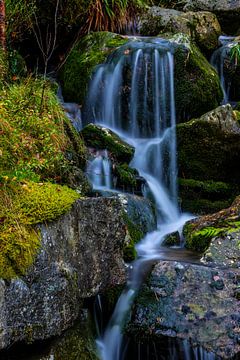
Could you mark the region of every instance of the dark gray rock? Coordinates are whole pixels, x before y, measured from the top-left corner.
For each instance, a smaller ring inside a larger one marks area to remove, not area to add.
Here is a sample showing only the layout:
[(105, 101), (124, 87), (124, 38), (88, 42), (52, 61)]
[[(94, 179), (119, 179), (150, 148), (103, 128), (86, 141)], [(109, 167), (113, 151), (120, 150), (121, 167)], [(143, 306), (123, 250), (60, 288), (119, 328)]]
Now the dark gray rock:
[(143, 333), (145, 338), (148, 338), (156, 342), (160, 336), (168, 336), (184, 340), (188, 340), (192, 346), (200, 346), (204, 349), (224, 359), (229, 359), (240, 354), (240, 347), (238, 340), (240, 323), (239, 308), (239, 300), (237, 300), (236, 291), (240, 284), (240, 269), (231, 269), (219, 270), (191, 264), (181, 264), (177, 262), (163, 262), (156, 265), (147, 283), (142, 288), (136, 301), (131, 322), (128, 327), (128, 330), (131, 335), (137, 336), (139, 341)]
[[(143, 233), (155, 227), (155, 218), (153, 214), (151, 205), (148, 201), (128, 194), (126, 197), (98, 198), (80, 199), (73, 206), (71, 211), (52, 223), (40, 226), (42, 237), (41, 248), (35, 262), (24, 277), (6, 282), (0, 280), (0, 350), (19, 341), (31, 342), (46, 339), (60, 334), (65, 330), (72, 326), (78, 315), (84, 299), (91, 297), (111, 287), (124, 284), (126, 279), (126, 266), (123, 259), (124, 249), (132, 240), (132, 224)], [(144, 215), (140, 214), (143, 209)]]

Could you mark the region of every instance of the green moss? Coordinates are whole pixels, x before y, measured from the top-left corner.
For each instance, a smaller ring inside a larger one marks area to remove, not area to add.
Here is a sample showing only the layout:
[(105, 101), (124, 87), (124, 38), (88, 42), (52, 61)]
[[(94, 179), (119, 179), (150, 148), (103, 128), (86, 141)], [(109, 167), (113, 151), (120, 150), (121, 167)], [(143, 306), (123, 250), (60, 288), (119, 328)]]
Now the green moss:
[(180, 177), (183, 178), (205, 181), (206, 180), (238, 184), (240, 177), (240, 169), (237, 165), (240, 161), (240, 149), (239, 134), (225, 132), (216, 124), (202, 120), (193, 120), (185, 123), (177, 125), (177, 132), (179, 173)]
[(9, 68), (9, 66), (6, 54), (0, 47), (0, 89), (2, 88), (3, 82), (7, 79)]
[[(2, 174), (23, 179), (41, 180), (50, 179), (60, 182), (63, 177), (67, 183), (67, 176), (71, 171), (71, 166), (79, 166), (84, 167), (85, 163), (85, 147), (82, 139), (74, 130), (68, 119), (66, 117), (53, 90), (52, 84), (42, 80), (29, 78), (20, 83), (4, 87), (0, 93), (0, 161), (0, 170)], [(42, 103), (42, 92), (44, 86), (44, 97)]]
[(219, 236), (230, 234), (239, 230), (240, 228), (240, 221), (234, 221), (225, 219), (227, 220), (221, 222), (215, 226), (206, 226), (199, 229), (194, 230), (194, 225), (188, 223), (184, 228), (184, 235), (186, 239), (186, 247), (193, 250), (203, 253), (202, 252), (206, 251), (214, 237)]
[(124, 246), (123, 253), (123, 257), (126, 262), (133, 261), (136, 257), (137, 254), (135, 248), (135, 244), (136, 244), (142, 239), (144, 235), (142, 231), (140, 230), (138, 226), (133, 223), (125, 212), (123, 212), (122, 216), (127, 226), (127, 228), (129, 235), (129, 239), (128, 243)]
[(107, 149), (110, 155), (110, 156), (119, 162), (129, 163), (133, 157), (134, 151), (133, 147), (121, 140), (120, 137), (110, 130), (94, 124), (89, 124), (80, 132), (87, 146), (98, 150), (102, 150)]
[(117, 187), (132, 188), (136, 187), (136, 177), (137, 173), (136, 170), (129, 167), (128, 164), (124, 163), (123, 164), (117, 165), (116, 164), (115, 173), (117, 177)]
[(189, 211), (195, 214), (213, 213), (230, 206), (238, 191), (238, 187), (223, 182), (205, 181), (196, 180), (192, 179), (185, 179), (179, 178), (179, 194), (181, 201), (181, 206), (184, 211)]
[(180, 47), (175, 50), (175, 82), (176, 104), (176, 109), (179, 121), (185, 121), (191, 118), (197, 117), (217, 107), (220, 103), (223, 97), (221, 88), (219, 78), (216, 72), (199, 50), (193, 43), (188, 47)]
[(56, 185), (48, 183), (35, 183), (31, 182), (19, 183), (13, 180), (11, 181), (5, 177), (5, 183), (1, 182), (0, 199), (1, 203), (0, 208), (0, 278), (8, 279), (14, 277), (25, 274), (28, 268), (33, 262), (38, 250), (40, 246), (40, 240), (39, 233), (34, 226), (38, 223), (52, 220), (69, 210), (74, 201), (79, 197), (79, 194), (65, 186)]
[(59, 75), (62, 82), (62, 88), (64, 97), (66, 101), (73, 101), (82, 104), (86, 94), (89, 80), (94, 69), (97, 65), (103, 63), (106, 59), (108, 55), (118, 47), (126, 43), (127, 39), (119, 35), (108, 32), (96, 32), (88, 35), (81, 39), (75, 46), (70, 53)]

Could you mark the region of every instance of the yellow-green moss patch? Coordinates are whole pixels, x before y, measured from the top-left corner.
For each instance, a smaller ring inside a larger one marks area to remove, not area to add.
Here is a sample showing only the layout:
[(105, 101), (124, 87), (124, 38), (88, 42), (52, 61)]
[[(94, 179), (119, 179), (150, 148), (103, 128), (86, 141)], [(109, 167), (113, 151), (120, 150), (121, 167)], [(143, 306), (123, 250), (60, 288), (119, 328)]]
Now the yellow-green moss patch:
[(67, 187), (49, 183), (37, 183), (31, 182), (17, 183), (14, 179), (10, 181), (7, 177), (2, 177), (0, 191), (0, 277), (6, 279), (18, 276), (24, 274), (28, 268), (33, 262), (38, 250), (40, 246), (40, 234), (34, 225), (41, 222), (53, 220), (69, 210), (74, 202), (80, 196), (77, 192)]

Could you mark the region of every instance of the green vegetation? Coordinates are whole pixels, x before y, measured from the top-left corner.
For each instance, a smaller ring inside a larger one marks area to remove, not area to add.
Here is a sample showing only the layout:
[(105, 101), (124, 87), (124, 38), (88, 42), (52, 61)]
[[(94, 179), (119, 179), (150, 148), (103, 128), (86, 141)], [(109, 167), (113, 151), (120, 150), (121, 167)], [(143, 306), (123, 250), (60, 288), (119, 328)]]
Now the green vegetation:
[(222, 182), (207, 181), (203, 181), (191, 179), (184, 179), (180, 178), (178, 182), (179, 184), (179, 194), (181, 201), (181, 206), (184, 211), (189, 211), (195, 214), (200, 214), (213, 213), (230, 206), (235, 197), (238, 193), (238, 188), (234, 185)]
[(240, 197), (237, 197), (233, 203), (230, 207), (212, 215), (207, 215), (203, 217), (187, 223), (184, 227), (183, 233), (185, 237), (186, 243), (186, 247), (195, 251), (204, 252), (209, 246), (213, 238), (217, 236), (221, 236), (222, 242), (227, 235), (235, 232), (239, 232), (240, 228), (240, 219), (239, 215), (240, 203)]
[(198, 119), (177, 125), (177, 138), (179, 153), (178, 152), (179, 174), (181, 178), (191, 179), (203, 181), (225, 182), (226, 183), (238, 185), (240, 176), (240, 169), (237, 165), (240, 160), (240, 151), (239, 134), (235, 133), (226, 132), (216, 123), (212, 123), (209, 121)]
[(133, 157), (134, 151), (133, 147), (121, 140), (120, 137), (110, 130), (106, 128), (93, 124), (86, 125), (81, 132), (81, 134), (87, 146), (98, 150), (102, 150), (107, 149), (111, 157), (120, 162), (129, 163)]
[(129, 235), (129, 239), (128, 244), (124, 246), (123, 253), (124, 260), (127, 262), (132, 261), (135, 259), (137, 254), (135, 248), (135, 244), (136, 244), (142, 239), (144, 235), (137, 225), (133, 223), (125, 212), (124, 211), (122, 215), (124, 220), (127, 225), (127, 227)]
[(147, 5), (147, 1), (141, 0), (91, 0), (87, 12), (87, 21), (86, 21), (88, 32), (89, 30), (102, 31), (120, 31), (124, 28), (136, 9), (141, 8)]
[(14, 42), (16, 39), (21, 40), (25, 34), (31, 30), (33, 25), (33, 16), (36, 11), (36, 0), (5, 0), (6, 12), (6, 24), (7, 38), (9, 43)]
[(202, 252), (206, 251), (210, 244), (212, 239), (217, 236), (221, 236), (229, 234), (238, 230), (240, 230), (240, 221), (227, 221), (222, 223), (219, 227), (209, 226), (204, 227), (199, 230), (194, 231), (194, 226), (190, 225), (192, 224), (187, 224), (184, 229), (184, 233), (186, 236), (186, 247), (192, 250), (199, 251), (197, 252)]
[(93, 70), (97, 65), (102, 63), (106, 60), (107, 56), (120, 46), (125, 44), (128, 40), (125, 38), (119, 35), (107, 32), (100, 32), (87, 35), (78, 42), (71, 51), (59, 75), (62, 82), (62, 87), (64, 98), (68, 101), (74, 101), (82, 104), (86, 95), (88, 83), (91, 77)]
[(233, 45), (230, 50), (230, 57), (231, 61), (233, 61), (235, 65), (238, 65), (240, 62), (240, 44), (238, 43), (237, 43)]
[(136, 175), (138, 174), (136, 170), (129, 167), (128, 164), (124, 163), (122, 164), (116, 165), (115, 171), (118, 181), (117, 187), (131, 188), (135, 188), (137, 183), (136, 180)]
[(1, 177), (0, 198), (0, 277), (6, 279), (24, 274), (29, 266), (31, 265), (40, 246), (40, 240), (38, 230), (33, 226), (39, 223), (52, 220), (69, 210), (74, 201), (79, 197), (78, 193), (72, 190), (67, 187), (49, 183), (19, 182), (15, 179), (10, 180), (5, 176)]
[[(29, 78), (24, 81), (12, 84), (5, 84), (0, 91), (0, 233), (0, 277), (6, 279), (23, 275), (32, 263), (40, 245), (39, 233), (35, 226), (39, 223), (52, 220), (69, 210), (74, 201), (79, 198), (79, 194), (66, 186), (57, 185), (49, 182), (71, 183), (71, 176), (76, 170), (76, 166), (85, 166), (85, 147), (81, 138), (72, 127), (65, 115), (55, 95), (54, 87), (51, 83), (38, 79)], [(42, 87), (44, 83), (45, 89), (45, 96), (42, 100)], [(84, 193), (84, 186), (81, 191)]]
[[(11, 177), (16, 177), (20, 180), (25, 179), (23, 178), (37, 180), (50, 179), (61, 182), (61, 178), (71, 171), (71, 162), (68, 161), (65, 155), (68, 151), (73, 152), (73, 144), (67, 136), (65, 132), (65, 124), (69, 122), (66, 118), (62, 109), (60, 106), (50, 83), (46, 83), (44, 103), (41, 106), (41, 91), (43, 84), (42, 80), (27, 79), (26, 81), (6, 87), (0, 92), (0, 156), (1, 160), (0, 167), (1, 174)], [(77, 156), (83, 165), (85, 162), (85, 148), (80, 137), (77, 134), (78, 138), (78, 143)]]
[(193, 43), (186, 43), (186, 35), (183, 38), (183, 47), (178, 47), (175, 53), (175, 81), (176, 103), (176, 110), (180, 121), (186, 121), (192, 118), (197, 117), (217, 107), (220, 103), (223, 97), (222, 90), (221, 90), (219, 78), (216, 72), (199, 50)]

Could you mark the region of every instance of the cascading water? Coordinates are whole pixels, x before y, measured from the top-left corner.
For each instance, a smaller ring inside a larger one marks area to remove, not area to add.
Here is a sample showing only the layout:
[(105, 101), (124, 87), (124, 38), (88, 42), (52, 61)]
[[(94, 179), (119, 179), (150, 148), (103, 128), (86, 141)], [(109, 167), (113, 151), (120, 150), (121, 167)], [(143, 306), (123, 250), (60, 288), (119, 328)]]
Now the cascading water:
[(191, 217), (180, 213), (177, 203), (177, 186), (176, 133), (175, 128), (176, 122), (174, 88), (174, 52), (175, 44), (162, 39), (143, 39), (139, 38), (127, 43), (112, 54), (105, 64), (100, 65), (95, 71), (90, 87), (85, 112), (85, 121), (98, 123), (110, 128), (124, 138), (124, 140), (135, 147), (135, 154), (131, 164), (146, 179), (148, 186), (155, 201), (158, 215), (158, 229), (148, 235), (137, 245), (138, 259), (133, 263), (127, 286), (119, 299), (109, 324), (104, 334), (98, 341), (101, 360), (117, 360), (122, 358), (122, 327), (141, 283), (143, 270), (148, 263), (161, 257), (161, 244), (167, 234), (180, 230), (184, 223)]
[(87, 168), (87, 175), (93, 186), (93, 189), (98, 190), (110, 190), (112, 187), (111, 166), (111, 161), (108, 155), (107, 149), (102, 151), (98, 151), (94, 154), (93, 155), (93, 159), (89, 161)]
[(230, 99), (231, 77), (229, 77), (226, 71), (226, 69), (231, 67), (230, 54), (230, 50), (231, 48), (234, 44), (234, 37), (230, 36), (220, 36), (219, 41), (221, 45), (213, 54), (210, 61), (212, 66), (216, 69), (219, 75), (222, 89), (224, 97), (222, 103), (222, 105), (229, 103)]

